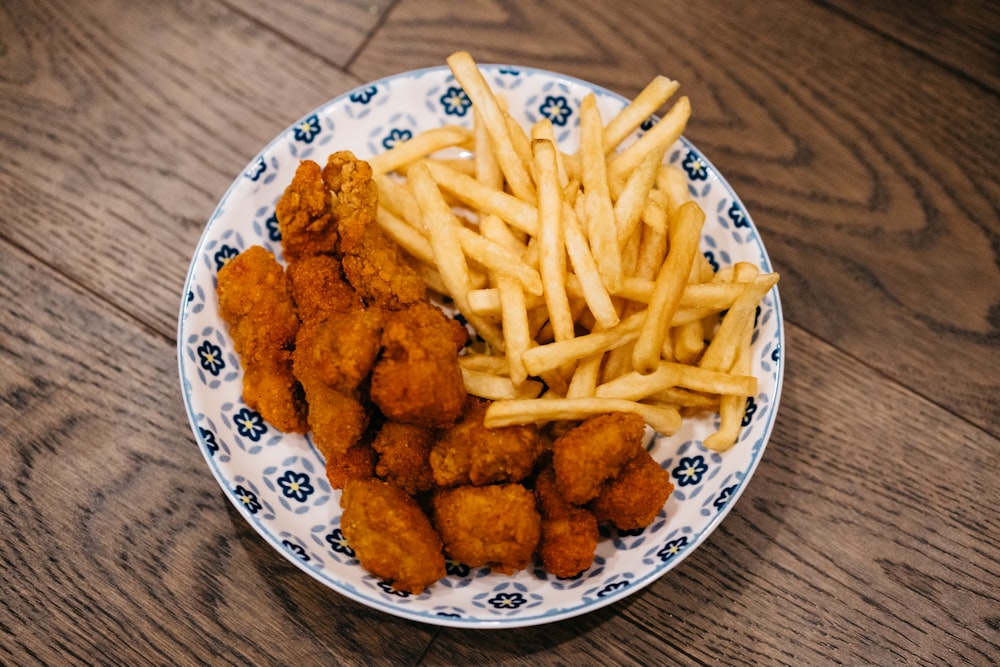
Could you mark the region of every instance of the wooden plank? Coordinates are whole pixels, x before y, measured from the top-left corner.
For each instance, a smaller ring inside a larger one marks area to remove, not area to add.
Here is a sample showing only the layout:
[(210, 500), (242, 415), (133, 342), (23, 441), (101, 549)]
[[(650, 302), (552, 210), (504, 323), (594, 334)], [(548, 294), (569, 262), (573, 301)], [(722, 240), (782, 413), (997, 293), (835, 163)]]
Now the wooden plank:
[(866, 27), (879, 32), (913, 49), (996, 92), (1000, 91), (1000, 5), (989, 0), (954, 0), (946, 2), (894, 4), (866, 2), (862, 0), (826, 0), (828, 4), (835, 6)]
[(2, 7), (5, 45), (0, 66), (0, 135), (6, 150), (0, 165), (0, 198), (6, 203), (1, 235), (96, 292), (110, 296), (118, 306), (166, 335), (175, 330), (184, 276), (202, 229), (224, 192), (267, 142), (319, 104), (356, 83), (348, 76), (280, 36), (215, 2), (137, 4), (123, 0), (81, 4), (62, 0), (45, 0)]
[(456, 15), (448, 2), (401, 1), (351, 68), (359, 78), (368, 79), (441, 60), (449, 50), (473, 45), (476, 59), (545, 67), (590, 79), (630, 96), (658, 72), (678, 79), (693, 103), (693, 117), (686, 134), (720, 169), (743, 199), (761, 232), (777, 270), (783, 273), (781, 288), (788, 318), (902, 382), (919, 383), (929, 397), (998, 435), (1000, 428), (996, 373), (981, 361), (995, 355), (1000, 334), (995, 312), (1000, 305), (1000, 276), (995, 239), (1000, 189), (992, 157), (1000, 152), (995, 120), (996, 97), (910, 49), (905, 48), (820, 5), (805, 5), (792, 12), (775, 11), (768, 3), (706, 4), (581, 1), (570, 8), (515, 1), (480, 18), (472, 13)]
[[(1000, 571), (989, 565), (1000, 548), (1000, 525), (996, 513), (980, 510), (1000, 504), (1000, 487), (993, 481), (1000, 462), (1000, 442), (794, 326), (790, 328), (787, 349), (797, 350), (789, 366), (776, 430), (757, 472), (720, 528), (672, 572), (616, 606), (557, 625), (496, 635), (487, 643), (468, 642), (465, 634), (447, 629), (436, 639), (422, 664), (531, 664), (541, 656), (555, 664), (800, 664), (988, 663), (1000, 648), (995, 629), (995, 612), (1000, 604)], [(873, 404), (873, 393), (886, 399)], [(629, 638), (609, 643), (606, 637)]]
[(432, 629), (374, 612), (322, 586), (274, 551), (235, 510), (212, 476), (192, 437), (178, 389), (174, 342), (136, 323), (8, 245), (0, 246), (0, 419), (0, 564), (0, 664), (88, 664), (97, 659), (117, 664), (331, 664), (341, 660), (413, 665), (431, 638)]

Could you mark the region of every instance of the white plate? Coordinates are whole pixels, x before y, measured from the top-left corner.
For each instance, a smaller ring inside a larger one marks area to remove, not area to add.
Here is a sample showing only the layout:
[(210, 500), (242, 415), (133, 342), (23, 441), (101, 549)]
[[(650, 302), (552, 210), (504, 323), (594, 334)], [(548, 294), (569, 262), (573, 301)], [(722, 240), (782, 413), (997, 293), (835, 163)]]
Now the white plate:
[[(783, 373), (783, 322), (777, 288), (771, 291), (760, 306), (753, 345), (753, 365), (760, 384), (737, 445), (722, 455), (705, 450), (700, 441), (717, 426), (711, 417), (688, 421), (675, 437), (654, 437), (651, 452), (671, 474), (676, 490), (653, 525), (635, 535), (603, 531), (593, 566), (576, 578), (564, 581), (532, 567), (511, 577), (449, 564), (450, 574), (420, 595), (397, 593), (360, 566), (340, 532), (339, 492), (332, 490), (325, 478), (323, 460), (306, 436), (280, 434), (242, 403), (240, 367), (225, 325), (218, 316), (215, 292), (217, 270), (229, 257), (256, 243), (282, 257), (274, 206), (302, 158), (324, 163), (329, 153), (348, 148), (364, 159), (419, 131), (444, 124), (471, 124), (471, 113), (448, 68), (440, 67), (409, 72), (364, 85), (317, 108), (271, 141), (235, 180), (211, 218), (194, 253), (181, 304), (178, 333), (179, 372), (188, 415), (197, 442), (220, 486), (249, 523), (281, 554), (322, 583), (354, 600), (397, 616), (438, 625), (484, 628), (527, 626), (569, 618), (621, 600), (664, 575), (698, 547), (729, 512), (760, 462), (775, 420)], [(770, 272), (770, 261), (747, 210), (713, 165), (683, 137), (665, 156), (688, 172), (690, 192), (708, 214), (700, 247), (716, 266), (748, 260)], [(506, 96), (513, 115), (527, 125), (546, 115), (554, 122), (561, 147), (575, 146), (581, 98), (595, 91), (605, 120), (627, 103), (621, 96), (575, 78), (523, 67), (481, 65), (492, 87)]]

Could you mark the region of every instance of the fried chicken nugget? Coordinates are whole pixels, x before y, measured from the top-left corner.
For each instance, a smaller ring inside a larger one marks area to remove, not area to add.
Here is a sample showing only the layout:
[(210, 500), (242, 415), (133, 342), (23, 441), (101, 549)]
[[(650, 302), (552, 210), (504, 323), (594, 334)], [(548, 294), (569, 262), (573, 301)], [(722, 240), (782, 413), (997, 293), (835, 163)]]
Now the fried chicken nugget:
[(425, 427), (388, 421), (380, 428), (372, 445), (378, 456), (376, 475), (411, 495), (430, 490), (434, 487), (434, 480), (429, 458), (431, 450), (437, 437), (436, 430)]
[(227, 325), (244, 370), (243, 383), (244, 402), (280, 431), (302, 433), (307, 430), (306, 411), (301, 388), (294, 377), (291, 348), (298, 332), (299, 322), (286, 273), (271, 252), (260, 246), (253, 246), (239, 254), (219, 270), (217, 290), (220, 315)]
[(559, 437), (553, 443), (553, 466), (558, 487), (563, 497), (573, 504), (584, 504), (597, 496), (604, 482), (618, 474), (627, 462), (643, 451), (642, 445), (645, 429), (645, 421), (634, 413), (617, 412), (590, 418)]
[(367, 303), (395, 310), (424, 299), (426, 295), (426, 288), (422, 279), (408, 263), (396, 244), (386, 236), (377, 223), (378, 189), (372, 178), (372, 169), (368, 163), (355, 157), (350, 151), (340, 151), (330, 155), (321, 173), (326, 185), (333, 194), (333, 209), (339, 237), (338, 249), (348, 282), (362, 295)]
[(542, 518), (542, 531), (538, 554), (547, 572), (561, 578), (573, 578), (591, 566), (599, 539), (598, 522), (594, 514), (587, 509), (571, 504), (563, 498), (557, 487), (554, 470), (550, 467), (545, 467), (535, 481), (534, 490), (538, 508)]
[(343, 509), (341, 529), (363, 567), (374, 575), (390, 581), (395, 589), (418, 594), (446, 575), (442, 541), (414, 498), (384, 480), (349, 480), (342, 491), (341, 504)]
[(303, 160), (299, 164), (291, 182), (286, 188), (276, 206), (276, 214), (281, 235), (284, 260), (290, 264), (309, 256), (333, 253), (338, 239), (336, 221), (333, 210), (331, 193), (322, 178), (322, 170), (319, 164), (310, 160)]
[(669, 473), (661, 467), (648, 451), (643, 451), (628, 462), (619, 474), (604, 484), (598, 496), (588, 505), (600, 522), (610, 522), (620, 530), (634, 530), (644, 528), (652, 523), (661, 510), (674, 489)]
[(371, 378), (371, 399), (388, 418), (394, 421), (431, 427), (445, 427), (455, 422), (462, 412), (467, 396), (456, 352), (465, 344), (467, 333), (461, 324), (448, 318), (441, 310), (428, 302), (416, 302), (401, 310), (386, 312), (382, 337), (383, 351), (373, 370)]
[(511, 574), (526, 567), (531, 561), (541, 536), (541, 518), (537, 509), (533, 493), (519, 483), (478, 487), (466, 486), (437, 490), (432, 497), (432, 511), (433, 521), (444, 544), (445, 552), (452, 558), (471, 567), (488, 566), (492, 569), (505, 574)]
[(373, 478), (376, 458), (376, 454), (370, 442), (364, 439), (349, 447), (346, 452), (340, 455), (333, 454), (325, 456), (326, 464), (325, 469), (327, 478), (333, 489), (343, 489), (349, 480), (364, 480)]
[(344, 278), (339, 258), (329, 255), (314, 255), (291, 262), (288, 266), (287, 271), (292, 287), (292, 292), (300, 319), (304, 321), (323, 319), (331, 315), (362, 309), (364, 305), (361, 298)]
[(483, 485), (504, 482), (515, 482), (523, 480), (531, 474), (539, 457), (543, 452), (543, 446), (538, 434), (537, 426), (533, 424), (508, 426), (500, 428), (486, 428), (482, 423), (489, 402), (470, 398), (468, 409), (456, 424), (444, 431), (430, 453), (430, 464), (436, 484), (440, 486)]

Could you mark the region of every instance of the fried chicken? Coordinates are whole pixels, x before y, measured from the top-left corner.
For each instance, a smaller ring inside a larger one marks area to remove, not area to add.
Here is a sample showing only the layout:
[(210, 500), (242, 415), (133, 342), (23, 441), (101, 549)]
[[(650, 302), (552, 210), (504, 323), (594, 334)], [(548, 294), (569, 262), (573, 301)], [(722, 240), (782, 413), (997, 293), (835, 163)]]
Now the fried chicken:
[(342, 455), (333, 453), (324, 456), (326, 462), (325, 469), (327, 478), (333, 489), (343, 489), (349, 480), (365, 480), (374, 478), (376, 454), (370, 442), (366, 439), (362, 439), (348, 448)]
[(470, 406), (457, 424), (445, 430), (430, 452), (430, 464), (436, 484), (440, 486), (457, 486), (469, 484), (479, 486), (495, 483), (522, 481), (530, 475), (543, 449), (536, 426), (532, 424), (510, 426), (499, 428), (486, 428), (482, 422), (489, 403), (478, 399), (469, 399)]
[(307, 430), (306, 409), (299, 384), (294, 377), (291, 351), (299, 326), (288, 277), (271, 252), (260, 246), (252, 246), (235, 257), (219, 271), (217, 290), (220, 316), (226, 322), (244, 370), (243, 383), (244, 402), (280, 431), (303, 433)]
[(342, 261), (346, 278), (367, 303), (394, 310), (425, 299), (426, 289), (423, 280), (408, 263), (396, 244), (386, 236), (377, 223), (378, 193), (370, 165), (348, 151), (341, 151), (330, 155), (321, 173), (326, 186), (333, 194), (332, 208), (336, 222), (339, 241), (337, 248)]
[(602, 415), (588, 419), (556, 439), (552, 444), (554, 470), (558, 487), (563, 497), (573, 504), (583, 504), (596, 497), (605, 481), (617, 475), (628, 461), (640, 454), (643, 450), (642, 443), (645, 430), (645, 422), (638, 414), (620, 412)]
[(437, 436), (436, 431), (430, 428), (388, 421), (383, 424), (373, 442), (373, 447), (378, 455), (376, 475), (412, 495), (429, 490), (434, 487), (434, 480), (429, 460), (429, 456)]
[(418, 595), (446, 574), (442, 542), (416, 500), (397, 487), (377, 479), (347, 481), (341, 496), (342, 516), (341, 530), (364, 568), (376, 576), (390, 581), (395, 589)]
[(343, 277), (340, 261), (333, 255), (313, 255), (289, 263), (287, 271), (292, 287), (292, 292), (300, 319), (304, 321), (323, 319), (333, 314), (339, 314), (363, 309), (364, 305), (361, 298)]
[(649, 452), (643, 449), (640, 454), (631, 459), (624, 467), (620, 473), (603, 485), (599, 494), (589, 505), (599, 521), (612, 523), (620, 530), (634, 530), (644, 528), (651, 524), (662, 509), (674, 488), (668, 472), (662, 468)]
[(276, 215), (282, 240), (283, 255), (286, 262), (293, 263), (303, 258), (316, 255), (333, 253), (338, 239), (331, 194), (323, 180), (321, 165), (309, 160), (302, 160), (298, 166), (291, 182), (286, 188), (276, 206)]
[(571, 504), (563, 498), (556, 484), (555, 473), (551, 467), (545, 467), (535, 481), (534, 490), (538, 508), (542, 518), (542, 531), (538, 554), (546, 571), (557, 577), (566, 578), (574, 577), (590, 567), (593, 562), (599, 536), (598, 522), (594, 514), (587, 509)]
[(372, 373), (371, 384), (371, 399), (390, 420), (431, 427), (444, 427), (450, 425), (460, 416), (467, 396), (457, 354), (467, 339), (467, 332), (461, 324), (446, 317), (441, 310), (428, 302), (419, 301), (399, 311), (387, 311), (382, 338), (383, 352)]
[(433, 521), (444, 544), (445, 552), (452, 558), (471, 567), (488, 566), (492, 569), (505, 574), (511, 574), (527, 566), (531, 561), (541, 535), (541, 521), (532, 492), (519, 483), (478, 487), (466, 486), (436, 490), (432, 499)]

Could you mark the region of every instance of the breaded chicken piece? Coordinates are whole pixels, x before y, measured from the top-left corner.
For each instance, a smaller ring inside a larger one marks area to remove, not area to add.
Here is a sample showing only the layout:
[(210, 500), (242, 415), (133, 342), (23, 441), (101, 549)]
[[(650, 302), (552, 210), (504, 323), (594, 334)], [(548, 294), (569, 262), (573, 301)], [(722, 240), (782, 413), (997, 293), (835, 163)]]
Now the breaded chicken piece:
[(627, 462), (643, 451), (642, 445), (645, 429), (645, 421), (635, 413), (617, 412), (590, 418), (559, 437), (552, 443), (553, 465), (558, 487), (563, 497), (572, 504), (584, 504), (597, 496), (604, 482), (618, 474)]
[(357, 310), (361, 310), (364, 306), (361, 298), (344, 278), (339, 259), (330, 255), (316, 255), (300, 259), (288, 265), (287, 271), (292, 287), (292, 293), (300, 319), (304, 321), (323, 319), (331, 315)]
[(465, 328), (459, 323), (450, 319), (438, 308), (427, 302), (416, 302), (400, 311), (387, 311), (382, 336), (383, 352), (372, 373), (371, 396), (373, 401), (390, 420), (431, 427), (444, 427), (454, 423), (461, 413), (467, 396), (456, 353), (464, 345), (467, 335)]
[(387, 237), (377, 223), (378, 189), (373, 180), (371, 166), (348, 151), (341, 151), (330, 155), (321, 173), (326, 185), (333, 194), (333, 209), (339, 237), (338, 249), (347, 280), (362, 296), (367, 303), (394, 310), (426, 298), (426, 290), (423, 280), (409, 264), (395, 243)]
[(535, 481), (534, 489), (537, 505), (542, 518), (542, 531), (538, 554), (547, 572), (557, 577), (568, 578), (576, 576), (591, 566), (599, 539), (598, 522), (593, 513), (582, 507), (571, 504), (562, 497), (556, 484), (555, 473), (551, 467), (545, 467)]
[[(294, 373), (306, 389), (307, 397), (312, 387), (317, 383), (338, 389), (347, 393), (354, 392), (366, 379), (373, 368), (381, 348), (380, 342), (382, 314), (378, 309), (371, 308), (348, 311), (317, 320), (303, 320), (296, 341)], [(314, 399), (308, 398), (311, 406)]]
[(332, 206), (332, 196), (322, 178), (322, 170), (319, 164), (310, 160), (302, 160), (298, 166), (291, 182), (286, 188), (276, 206), (276, 214), (282, 239), (283, 256), (286, 262), (290, 264), (309, 256), (334, 253), (337, 242), (337, 227)]
[(641, 453), (629, 461), (619, 474), (604, 484), (598, 496), (588, 505), (600, 522), (610, 522), (620, 530), (636, 530), (650, 525), (662, 509), (674, 488), (668, 472), (662, 468), (649, 452), (643, 449)]
[(331, 455), (325, 456), (326, 464), (325, 468), (328, 481), (333, 489), (343, 489), (349, 480), (365, 480), (374, 478), (376, 454), (369, 441), (363, 439), (349, 447), (345, 453), (338, 455)]
[(440, 486), (482, 485), (505, 482), (517, 482), (525, 479), (531, 474), (543, 449), (535, 424), (509, 426), (500, 428), (487, 428), (482, 424), (489, 402), (470, 398), (469, 407), (459, 421), (453, 426), (444, 431), (430, 453), (430, 464), (436, 484)]
[(431, 450), (437, 437), (436, 431), (430, 428), (388, 421), (383, 424), (374, 440), (372, 445), (378, 456), (376, 475), (411, 495), (427, 491), (434, 487), (434, 480), (429, 460)]
[(219, 271), (217, 289), (220, 316), (227, 324), (243, 369), (243, 401), (280, 431), (303, 433), (307, 430), (306, 409), (299, 384), (294, 377), (291, 350), (299, 327), (299, 323), (287, 275), (271, 252), (260, 246), (252, 246), (235, 257)]
[(374, 575), (390, 581), (395, 589), (418, 595), (446, 574), (442, 543), (427, 517), (414, 499), (403, 491), (382, 480), (349, 480), (342, 491), (341, 504), (343, 509), (341, 528), (345, 537), (363, 566)]
[(519, 483), (478, 487), (467, 486), (436, 490), (432, 499), (432, 515), (434, 524), (444, 543), (445, 552), (452, 558), (471, 567), (489, 566), (493, 570), (509, 575), (527, 566), (531, 561), (541, 535), (541, 521), (532, 492)]

